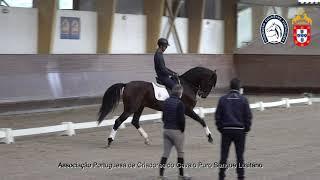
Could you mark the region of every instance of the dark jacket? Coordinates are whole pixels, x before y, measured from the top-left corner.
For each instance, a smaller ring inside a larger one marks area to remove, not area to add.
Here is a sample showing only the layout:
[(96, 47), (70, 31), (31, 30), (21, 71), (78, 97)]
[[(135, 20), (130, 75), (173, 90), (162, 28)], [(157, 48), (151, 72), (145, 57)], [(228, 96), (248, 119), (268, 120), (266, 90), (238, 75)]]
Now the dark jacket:
[(239, 94), (239, 92), (235, 90), (231, 90), (228, 94), (220, 98), (219, 101), (215, 114), (216, 124), (217, 127), (220, 132), (224, 129), (233, 128), (244, 129), (245, 133), (246, 132), (250, 131), (251, 125), (252, 114), (251, 111), (248, 101), (245, 97)]
[(173, 76), (174, 75), (173, 71), (169, 70), (171, 69), (166, 68), (163, 56), (163, 53), (161, 51), (157, 50), (154, 56), (154, 65), (157, 76), (161, 78), (166, 78), (170, 76)]
[(163, 105), (163, 114), (162, 118), (164, 125), (164, 129), (170, 129), (181, 130), (181, 132), (184, 132), (185, 126), (185, 115), (184, 117), (185, 111), (185, 107), (183, 103), (178, 97), (174, 96), (170, 96), (170, 98), (166, 99)]

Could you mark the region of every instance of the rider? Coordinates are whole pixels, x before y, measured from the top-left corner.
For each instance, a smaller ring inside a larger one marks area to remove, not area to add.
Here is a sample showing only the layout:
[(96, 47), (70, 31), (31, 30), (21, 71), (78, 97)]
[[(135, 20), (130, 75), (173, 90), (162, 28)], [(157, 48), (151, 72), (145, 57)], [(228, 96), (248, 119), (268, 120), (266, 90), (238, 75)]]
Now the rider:
[(167, 49), (167, 46), (169, 46), (168, 40), (164, 38), (160, 38), (157, 43), (158, 44), (158, 48), (154, 56), (154, 60), (155, 70), (158, 78), (167, 88), (172, 89), (173, 86), (177, 84), (174, 80), (170, 79), (169, 76), (173, 76), (174, 78), (178, 78), (178, 74), (171, 70), (166, 67), (165, 64), (163, 56), (163, 52)]

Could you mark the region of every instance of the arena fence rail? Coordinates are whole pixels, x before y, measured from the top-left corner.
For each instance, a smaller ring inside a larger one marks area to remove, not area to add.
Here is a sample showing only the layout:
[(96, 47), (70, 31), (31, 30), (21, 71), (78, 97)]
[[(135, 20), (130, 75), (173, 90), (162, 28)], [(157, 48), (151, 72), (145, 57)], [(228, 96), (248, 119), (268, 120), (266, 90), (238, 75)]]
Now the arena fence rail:
[[(15, 137), (27, 136), (40, 134), (55, 133), (60, 133), (60, 135), (64, 135), (71, 136), (75, 135), (75, 130), (93, 128), (107, 126), (112, 126), (118, 117), (116, 115), (113, 119), (109, 119), (103, 122), (98, 126), (96, 121), (91, 122), (79, 123), (67, 122), (63, 122), (59, 125), (44, 127), (21, 129), (14, 130), (10, 128), (0, 128), (0, 143), (10, 144), (15, 142)], [(304, 97), (306, 98), (294, 99), (284, 98), (280, 101), (270, 102), (258, 102), (250, 105), (250, 109), (257, 109), (263, 112), (266, 108), (275, 107), (284, 107), (289, 108), (293, 104), (299, 104), (304, 103), (302, 104), (312, 105), (313, 102), (320, 102), (320, 99), (314, 98)], [(202, 118), (204, 118), (206, 114), (211, 114), (215, 112), (216, 108), (209, 108), (197, 107), (193, 110)], [(162, 112), (158, 112), (154, 114), (143, 115), (140, 117), (140, 121), (148, 121), (157, 120), (161, 119)], [(124, 128), (126, 123), (130, 123), (133, 117), (129, 117), (122, 125), (120, 128)]]

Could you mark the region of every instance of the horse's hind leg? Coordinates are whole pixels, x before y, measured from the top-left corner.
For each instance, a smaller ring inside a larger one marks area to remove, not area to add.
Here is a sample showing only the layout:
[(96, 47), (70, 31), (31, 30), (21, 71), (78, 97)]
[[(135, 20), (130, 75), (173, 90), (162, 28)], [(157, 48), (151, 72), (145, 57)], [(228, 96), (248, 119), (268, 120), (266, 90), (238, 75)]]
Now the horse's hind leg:
[(113, 140), (114, 142), (115, 136), (119, 127), (132, 113), (128, 112), (123, 112), (120, 116), (120, 117), (116, 119), (114, 124), (113, 129), (112, 129), (108, 139), (108, 148), (111, 144)]
[(148, 135), (140, 125), (139, 122), (140, 117), (143, 111), (144, 107), (143, 106), (139, 108), (138, 111), (135, 112), (131, 123), (132, 123), (133, 126), (137, 129), (139, 133), (145, 140), (145, 144), (149, 145), (150, 143), (150, 139), (149, 141)]

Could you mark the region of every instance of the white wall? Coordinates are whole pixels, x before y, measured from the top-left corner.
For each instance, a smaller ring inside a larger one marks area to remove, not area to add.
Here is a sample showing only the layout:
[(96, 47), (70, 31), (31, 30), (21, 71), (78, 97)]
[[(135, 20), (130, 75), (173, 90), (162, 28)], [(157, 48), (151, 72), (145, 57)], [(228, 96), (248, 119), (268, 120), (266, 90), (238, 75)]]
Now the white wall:
[[(146, 17), (143, 15), (136, 15), (116, 14), (114, 24), (112, 43), (112, 48), (111, 53), (145, 53), (146, 33)], [(199, 51), (203, 54), (208, 54), (223, 53), (224, 49), (224, 34), (223, 21), (219, 20), (208, 20), (204, 19), (202, 26), (202, 33), (200, 43), (200, 47)], [(176, 18), (175, 23), (181, 45), (182, 47), (183, 53), (187, 53), (188, 45), (188, 18)], [(177, 47), (174, 40), (172, 32), (168, 40), (170, 45), (166, 51), (169, 54), (178, 53)], [(169, 29), (168, 17), (163, 17), (161, 26), (160, 37), (165, 37)], [(134, 45), (131, 44), (134, 42)]]
[(146, 16), (142, 15), (115, 14), (114, 24), (113, 28), (112, 41), (111, 53), (115, 54), (122, 53), (145, 53), (146, 39)]
[(37, 9), (27, 8), (6, 8), (10, 11), (7, 13), (2, 13), (2, 11), (5, 7), (0, 6), (0, 54), (33, 54), (37, 53), (37, 37), (38, 29), (37, 31), (38, 23), (38, 13)]
[(200, 46), (199, 53), (204, 54), (223, 54), (224, 52), (224, 21), (220, 20), (216, 20), (204, 19), (202, 23), (202, 32), (200, 40)]
[[(223, 29), (224, 24), (223, 21), (219, 20), (214, 20), (204, 19), (202, 25), (202, 31), (200, 39), (200, 42), (199, 53), (204, 54), (218, 54), (223, 53), (224, 49), (224, 27)], [(183, 53), (187, 53), (188, 47), (188, 19), (186, 18), (176, 18), (175, 23), (178, 34), (180, 41), (182, 47)], [(173, 37), (172, 33), (171, 33), (168, 40), (170, 45), (167, 50), (166, 53), (178, 53), (178, 51), (175, 43)], [(169, 26), (168, 21), (168, 17), (163, 17), (161, 29), (161, 33), (160, 37), (164, 37), (167, 35), (164, 33), (168, 32)]]
[[(53, 41), (53, 46), (52, 53), (55, 54), (75, 54), (77, 53), (82, 54), (80, 53), (87, 54), (96, 53), (97, 45), (97, 12), (81, 11), (63, 10), (59, 10), (58, 9), (56, 18), (55, 31)], [(60, 39), (60, 20), (61, 16), (70, 17), (79, 17), (81, 26), (80, 29), (80, 38), (79, 40), (69, 39)]]
[[(188, 19), (186, 18), (176, 18), (175, 21), (175, 23), (178, 35), (181, 45), (183, 53), (186, 53), (188, 48)], [(169, 30), (170, 25), (169, 24), (169, 18), (167, 17), (163, 17), (162, 19), (161, 26), (160, 37), (166, 37), (166, 34)], [(166, 53), (178, 53), (178, 50), (173, 37), (173, 28), (168, 39), (170, 46), (167, 48)]]
[[(88, 11), (57, 10), (56, 24), (54, 26), (53, 45), (52, 54), (95, 54), (97, 47), (97, 13)], [(0, 12), (0, 37), (1, 41), (0, 46), (0, 54), (33, 54), (37, 53), (37, 34), (38, 20), (37, 9), (25, 8), (9, 8), (9, 13), (5, 14)], [(138, 54), (146, 52), (146, 39), (147, 35), (146, 28), (146, 15), (119, 14), (115, 14), (113, 30), (111, 53), (115, 54), (128, 53)], [(223, 21), (215, 20), (208, 20), (204, 19), (202, 25), (202, 33), (200, 43), (200, 53), (206, 54), (223, 53), (223, 31)], [(60, 39), (60, 20), (61, 16), (72, 17), (79, 17), (81, 25), (80, 40), (68, 39)], [(187, 53), (188, 43), (188, 18), (176, 18), (175, 22), (182, 48), (183, 53)], [(169, 28), (168, 17), (163, 17), (162, 20), (160, 37), (165, 37)], [(173, 37), (172, 32), (169, 37), (169, 41), (170, 45), (165, 53), (178, 53)], [(5, 8), (0, 6), (0, 9)]]

